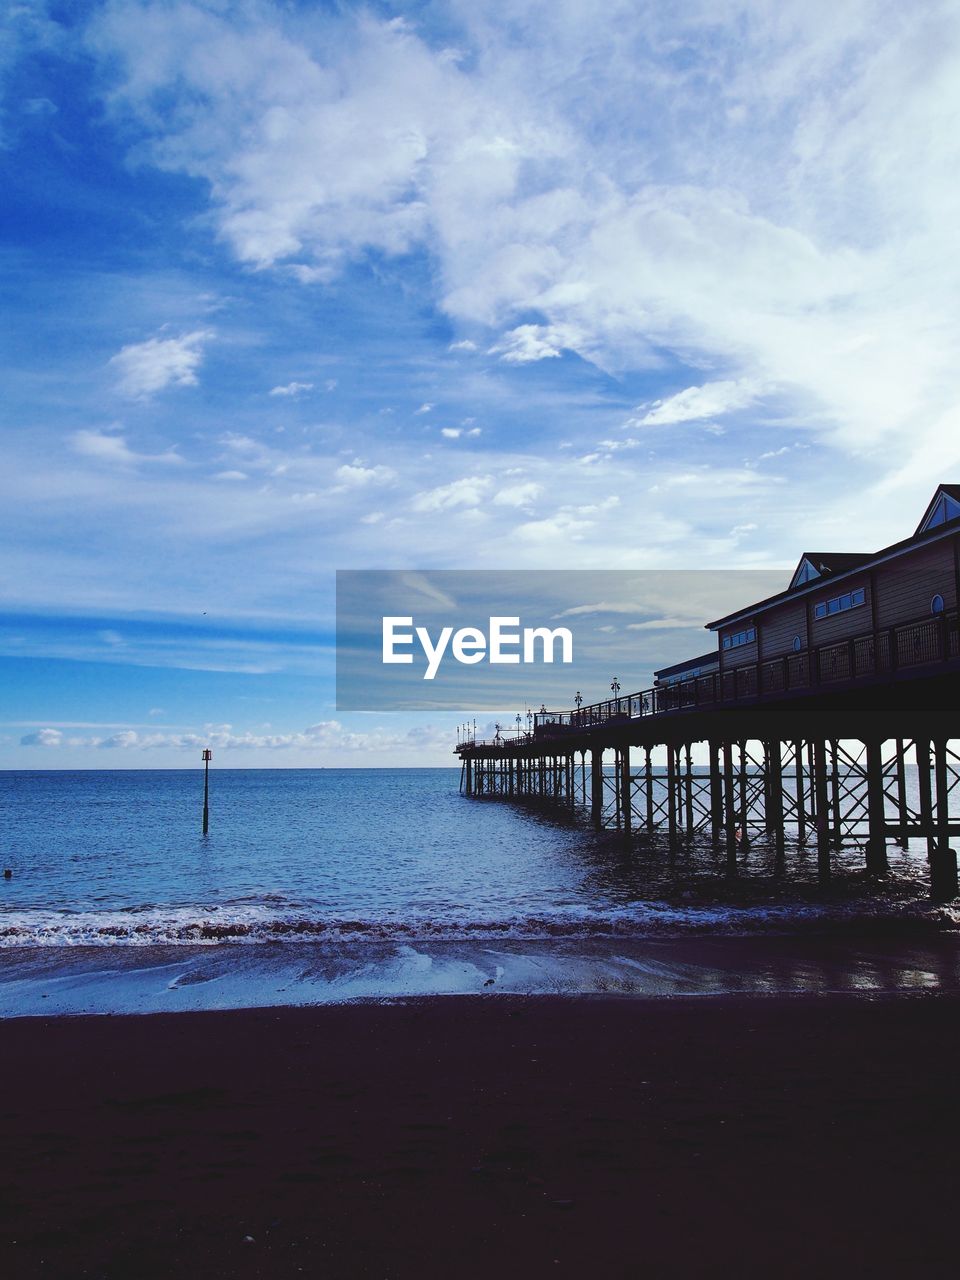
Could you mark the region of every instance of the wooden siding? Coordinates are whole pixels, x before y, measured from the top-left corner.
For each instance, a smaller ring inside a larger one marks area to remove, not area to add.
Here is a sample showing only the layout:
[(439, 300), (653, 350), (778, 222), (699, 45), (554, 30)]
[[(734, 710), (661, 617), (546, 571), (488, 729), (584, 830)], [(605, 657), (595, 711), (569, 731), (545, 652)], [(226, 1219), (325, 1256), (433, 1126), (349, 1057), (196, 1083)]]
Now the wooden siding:
[(805, 650), (808, 646), (806, 611), (806, 602), (801, 599), (778, 606), (762, 616), (762, 621), (758, 626), (761, 648), (761, 659), (765, 661), (771, 658), (794, 652), (794, 637), (799, 634)]
[(755, 664), (758, 660), (758, 645), (757, 641), (747, 644), (743, 644), (731, 649), (723, 649), (723, 638), (728, 635), (732, 635), (756, 625), (758, 637), (760, 633), (759, 623), (751, 621), (724, 628), (719, 632), (720, 660), (720, 671), (728, 670), (748, 664)]
[[(809, 613), (811, 626), (810, 645), (815, 647), (873, 631), (873, 615), (871, 601), (870, 576), (857, 574), (830, 585), (826, 584), (823, 589), (811, 594), (808, 598)], [(830, 600), (858, 589), (864, 589), (866, 604), (821, 618), (814, 617), (816, 603)]]
[(931, 599), (937, 592), (943, 597), (947, 610), (954, 608), (957, 600), (954, 555), (954, 539), (948, 539), (930, 546), (920, 548), (888, 564), (881, 564), (876, 568), (877, 618), (879, 627), (885, 628), (929, 615)]

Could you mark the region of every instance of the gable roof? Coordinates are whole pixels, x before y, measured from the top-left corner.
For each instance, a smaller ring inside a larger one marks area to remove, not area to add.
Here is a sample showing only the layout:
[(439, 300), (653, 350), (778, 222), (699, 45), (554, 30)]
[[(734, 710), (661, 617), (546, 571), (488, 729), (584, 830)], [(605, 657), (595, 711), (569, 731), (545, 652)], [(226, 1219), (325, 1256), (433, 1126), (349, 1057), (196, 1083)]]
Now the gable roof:
[[(933, 496), (919, 527), (913, 535), (871, 554), (849, 553), (824, 553), (823, 562), (830, 565), (830, 575), (837, 578), (846, 577), (860, 568), (875, 565), (945, 536), (957, 537), (960, 532), (960, 484), (941, 484)], [(824, 584), (819, 576), (794, 586), (794, 581), (805, 560), (817, 561), (817, 553), (807, 553), (801, 560), (790, 586), (785, 590), (758, 602), (744, 607), (705, 625), (708, 630), (715, 631), (722, 627), (751, 617), (775, 605), (822, 588)], [(935, 513), (941, 497), (944, 498), (944, 519), (931, 521), (930, 517)]]
[(960, 518), (960, 484), (940, 484), (927, 507), (914, 535), (917, 536), (938, 525)]
[(871, 558), (872, 553), (804, 552), (792, 577), (788, 590), (792, 590), (799, 586), (816, 579), (831, 576), (857, 567)]

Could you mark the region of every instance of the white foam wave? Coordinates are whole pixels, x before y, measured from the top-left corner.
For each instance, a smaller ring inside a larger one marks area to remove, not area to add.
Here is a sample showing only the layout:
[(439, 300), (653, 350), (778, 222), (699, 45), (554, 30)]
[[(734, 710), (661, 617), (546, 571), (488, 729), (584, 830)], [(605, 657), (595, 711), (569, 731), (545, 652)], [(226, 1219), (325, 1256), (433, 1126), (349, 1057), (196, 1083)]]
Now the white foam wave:
[(304, 909), (252, 904), (76, 911), (29, 909), (5, 913), (0, 920), (0, 949), (75, 946), (94, 947), (211, 946), (226, 944), (255, 945), (304, 942), (519, 941), (687, 935), (732, 935), (762, 932), (788, 933), (816, 928), (912, 926), (942, 931), (960, 928), (960, 910), (917, 902), (862, 902), (850, 903), (767, 903), (744, 906), (720, 904), (678, 906), (656, 901), (600, 911), (573, 909), (499, 919), (439, 918), (358, 918), (326, 917)]

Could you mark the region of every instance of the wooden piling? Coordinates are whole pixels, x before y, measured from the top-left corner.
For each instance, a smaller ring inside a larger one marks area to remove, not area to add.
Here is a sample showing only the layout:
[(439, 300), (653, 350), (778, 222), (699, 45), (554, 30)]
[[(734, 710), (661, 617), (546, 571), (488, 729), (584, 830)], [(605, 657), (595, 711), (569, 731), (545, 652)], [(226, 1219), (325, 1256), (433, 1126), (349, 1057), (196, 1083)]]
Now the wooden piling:
[(821, 882), (828, 880), (831, 874), (830, 853), (830, 831), (828, 805), (827, 749), (825, 740), (819, 734), (813, 745), (813, 779), (818, 871), (818, 875)]
[(868, 871), (881, 875), (889, 869), (886, 851), (886, 821), (882, 758), (882, 740), (874, 734), (865, 741), (866, 757), (868, 828), (866, 850), (866, 862)]
[(723, 766), (725, 809), (725, 837), (727, 872), (732, 875), (737, 873), (737, 853), (736, 804), (732, 742), (728, 739), (723, 742)]
[(936, 844), (931, 861), (931, 888), (933, 898), (937, 901), (949, 901), (958, 895), (958, 869), (956, 852), (950, 846), (949, 821), (949, 800), (948, 743), (945, 737), (938, 737), (934, 743), (936, 802)]

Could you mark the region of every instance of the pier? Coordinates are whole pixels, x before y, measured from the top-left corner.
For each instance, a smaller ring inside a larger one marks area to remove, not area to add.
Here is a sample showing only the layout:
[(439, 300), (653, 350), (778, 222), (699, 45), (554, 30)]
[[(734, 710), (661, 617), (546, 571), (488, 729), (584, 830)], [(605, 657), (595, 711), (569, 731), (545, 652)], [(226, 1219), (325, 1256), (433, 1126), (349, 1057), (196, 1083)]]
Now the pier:
[[(774, 847), (776, 863), (783, 868), (788, 841), (815, 847), (819, 878), (829, 881), (835, 850), (852, 845), (862, 850), (866, 870), (881, 876), (888, 868), (888, 845), (925, 839), (933, 898), (946, 902), (958, 894), (957, 855), (950, 842), (960, 835), (960, 625), (960, 485), (940, 485), (913, 536), (875, 553), (804, 553), (785, 591), (705, 625), (716, 636), (716, 649), (658, 672), (651, 688), (558, 712), (540, 709), (528, 731), (460, 741), (461, 789), (469, 796), (540, 803), (587, 818), (597, 830), (614, 830), (629, 838), (660, 833), (674, 849), (699, 836), (726, 850), (726, 870), (733, 876), (753, 841), (760, 837)], [(916, 763), (917, 794), (907, 785), (908, 765)], [(694, 768), (694, 756), (706, 756), (707, 770)]]

